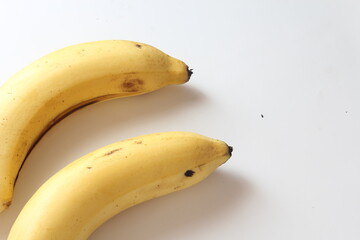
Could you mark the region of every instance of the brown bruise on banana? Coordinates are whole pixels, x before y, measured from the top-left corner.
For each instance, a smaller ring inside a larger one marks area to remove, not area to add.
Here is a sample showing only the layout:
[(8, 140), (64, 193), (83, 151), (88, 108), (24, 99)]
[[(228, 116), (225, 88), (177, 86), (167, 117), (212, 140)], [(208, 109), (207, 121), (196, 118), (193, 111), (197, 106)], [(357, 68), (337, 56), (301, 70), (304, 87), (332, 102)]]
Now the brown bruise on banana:
[(111, 155), (116, 152), (122, 150), (122, 148), (117, 148), (119, 149), (115, 149), (108, 152), (103, 155), (103, 156), (107, 156)]
[(121, 89), (125, 92), (139, 92), (143, 89), (142, 86), (144, 83), (144, 81), (138, 78), (133, 78), (135, 79), (126, 79), (121, 85)]

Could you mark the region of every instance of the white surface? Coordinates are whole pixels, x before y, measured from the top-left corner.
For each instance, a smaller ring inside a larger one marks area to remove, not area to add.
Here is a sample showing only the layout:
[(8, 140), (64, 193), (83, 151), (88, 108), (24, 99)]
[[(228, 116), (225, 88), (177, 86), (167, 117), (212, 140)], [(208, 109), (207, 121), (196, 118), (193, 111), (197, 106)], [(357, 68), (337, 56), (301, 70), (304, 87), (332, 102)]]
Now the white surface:
[(135, 206), (113, 218), (94, 233), (90, 240), (125, 239), (188, 240), (192, 239), (301, 240), (358, 240), (360, 235), (360, 112), (360, 1), (333, 1), (201, 1), (37, 1), (3, 1), (0, 10), (0, 67), (0, 83), (34, 60), (59, 48), (81, 42), (105, 39), (126, 39), (149, 43), (184, 61), (195, 70), (190, 82), (184, 86), (169, 87), (148, 95), (111, 101), (87, 107), (69, 116), (46, 134), (27, 159), (16, 187), (14, 202), (10, 209), (0, 215), (0, 240), (5, 239), (14, 220), (24, 204), (44, 181), (65, 165), (88, 152), (115, 141), (152, 132), (179, 130), (192, 131), (224, 140), (234, 147), (234, 156), (213, 175), (203, 182), (191, 188)]

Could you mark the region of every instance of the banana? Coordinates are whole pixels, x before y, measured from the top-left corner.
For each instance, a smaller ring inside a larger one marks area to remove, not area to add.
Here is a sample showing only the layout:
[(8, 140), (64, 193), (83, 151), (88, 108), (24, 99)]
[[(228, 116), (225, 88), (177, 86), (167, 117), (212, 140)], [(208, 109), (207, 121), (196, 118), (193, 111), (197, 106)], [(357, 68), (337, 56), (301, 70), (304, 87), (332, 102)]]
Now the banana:
[(31, 198), (22, 210), (11, 229), (8, 240), (67, 240), (74, 239), (78, 240), (87, 239), (99, 226), (112, 217), (125, 209), (145, 201), (186, 188), (203, 180), (222, 164), (230, 158), (232, 150), (226, 143), (197, 134), (189, 132), (165, 132), (146, 135), (122, 141), (106, 146), (86, 155), (71, 163), (58, 172), (43, 184)]
[(22, 165), (27, 156), (38, 141), (52, 126), (74, 111), (87, 105), (115, 98), (131, 96), (147, 93), (172, 84), (181, 84), (187, 82), (192, 72), (188, 68), (186, 64), (179, 60), (171, 57), (159, 50), (146, 44), (131, 41), (113, 40), (108, 40), (75, 45), (59, 50), (39, 59), (10, 78), (0, 89), (0, 212), (10, 206), (12, 199), (14, 185)]

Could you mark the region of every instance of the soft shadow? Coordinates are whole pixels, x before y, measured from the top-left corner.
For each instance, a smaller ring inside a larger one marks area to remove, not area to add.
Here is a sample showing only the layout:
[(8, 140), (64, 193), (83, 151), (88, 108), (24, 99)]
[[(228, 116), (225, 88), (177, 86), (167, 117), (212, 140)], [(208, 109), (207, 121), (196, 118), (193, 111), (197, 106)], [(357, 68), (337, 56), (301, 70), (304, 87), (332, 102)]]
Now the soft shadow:
[(203, 231), (205, 238), (208, 226), (213, 226), (224, 217), (228, 214), (232, 212), (234, 208), (246, 203), (247, 198), (251, 196), (251, 186), (242, 176), (233, 175), (224, 171), (218, 170), (204, 181), (187, 189), (164, 196), (135, 206), (119, 214), (111, 219), (94, 232), (90, 239), (93, 240), (100, 239), (104, 240), (111, 239), (125, 239), (129, 240), (148, 239), (166, 240), (175, 238), (173, 237), (178, 235), (177, 239), (183, 239), (178, 234), (182, 234), (184, 238), (187, 234), (196, 231)]
[[(202, 93), (191, 87), (183, 86), (170, 86), (154, 92), (134, 97), (113, 100), (89, 106), (78, 111), (72, 114), (60, 122), (49, 131), (39, 142), (28, 157), (20, 173), (15, 189), (15, 193), (13, 203), (8, 210), (0, 214), (0, 239), (6, 239), (11, 227), (17, 216), (25, 204), (35, 191), (51, 176), (69, 163), (86, 154), (96, 149), (111, 143), (127, 138), (154, 132), (162, 130), (161, 126), (169, 125), (172, 131), (181, 130), (175, 127), (181, 125), (176, 121), (176, 117), (181, 115), (182, 109), (186, 110), (188, 106), (203, 103), (207, 100)], [(165, 121), (169, 121), (169, 124), (164, 124)]]

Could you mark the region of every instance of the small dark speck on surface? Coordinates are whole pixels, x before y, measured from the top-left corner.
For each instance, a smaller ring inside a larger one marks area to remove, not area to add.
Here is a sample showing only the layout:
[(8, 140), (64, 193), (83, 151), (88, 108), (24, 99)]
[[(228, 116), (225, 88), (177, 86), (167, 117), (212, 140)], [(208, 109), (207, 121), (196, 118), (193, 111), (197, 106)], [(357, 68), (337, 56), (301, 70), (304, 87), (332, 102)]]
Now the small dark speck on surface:
[(265, 115), (261, 114), (261, 118), (264, 118), (264, 116)]
[(87, 169), (92, 169), (92, 167), (87, 167)]
[(142, 45), (138, 44), (134, 45), (138, 48), (142, 48)]
[(345, 113), (348, 113), (348, 111), (345, 111)]
[(195, 172), (192, 170), (188, 170), (183, 174), (187, 177), (192, 177), (193, 176)]

